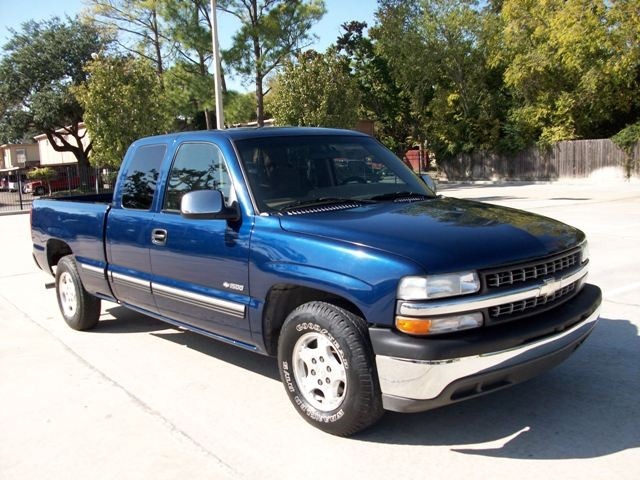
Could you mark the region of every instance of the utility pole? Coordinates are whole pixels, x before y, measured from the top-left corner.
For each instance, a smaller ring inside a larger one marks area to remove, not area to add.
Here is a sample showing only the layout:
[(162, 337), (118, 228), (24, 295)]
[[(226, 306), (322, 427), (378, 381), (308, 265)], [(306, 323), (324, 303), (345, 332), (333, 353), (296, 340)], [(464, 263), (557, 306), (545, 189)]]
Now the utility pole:
[(213, 51), (214, 73), (215, 95), (217, 129), (224, 129), (224, 120), (223, 101), (221, 87), (221, 71), (220, 54), (218, 40), (217, 20), (216, 9), (216, 0), (211, 0), (212, 39)]

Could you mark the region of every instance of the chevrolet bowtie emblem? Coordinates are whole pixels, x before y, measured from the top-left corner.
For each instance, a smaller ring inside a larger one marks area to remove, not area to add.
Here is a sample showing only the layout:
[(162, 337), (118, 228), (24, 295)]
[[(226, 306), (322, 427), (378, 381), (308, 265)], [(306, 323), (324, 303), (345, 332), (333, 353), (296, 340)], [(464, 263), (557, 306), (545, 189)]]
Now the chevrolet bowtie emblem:
[(562, 288), (562, 281), (560, 280), (556, 281), (556, 280), (552, 278), (548, 278), (543, 280), (544, 284), (539, 288), (539, 296), (545, 297), (549, 296), (553, 294), (561, 288)]

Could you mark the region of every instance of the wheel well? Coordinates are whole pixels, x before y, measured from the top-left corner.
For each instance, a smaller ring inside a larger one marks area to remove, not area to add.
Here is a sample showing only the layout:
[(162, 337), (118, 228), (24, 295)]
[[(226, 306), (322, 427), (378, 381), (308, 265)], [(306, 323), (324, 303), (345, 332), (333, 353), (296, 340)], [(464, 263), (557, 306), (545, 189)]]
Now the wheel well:
[(342, 297), (324, 291), (296, 285), (286, 284), (273, 285), (267, 296), (263, 313), (263, 322), (262, 320), (263, 334), (268, 355), (277, 355), (279, 333), (284, 322), (287, 317), (294, 309), (303, 304), (312, 301), (324, 301), (333, 304), (351, 312), (363, 318), (364, 316), (361, 311), (356, 305)]
[(46, 247), (48, 265), (50, 269), (58, 264), (59, 260), (63, 257), (67, 255), (72, 254), (72, 251), (68, 244), (62, 241), (54, 239), (52, 239), (47, 242), (47, 249)]

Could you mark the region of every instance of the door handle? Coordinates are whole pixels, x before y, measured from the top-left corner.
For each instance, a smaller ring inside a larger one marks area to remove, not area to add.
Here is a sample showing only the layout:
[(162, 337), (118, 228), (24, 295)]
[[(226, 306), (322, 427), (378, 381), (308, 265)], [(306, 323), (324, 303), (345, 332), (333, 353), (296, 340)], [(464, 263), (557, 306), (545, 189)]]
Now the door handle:
[(152, 230), (151, 239), (153, 244), (157, 245), (161, 245), (161, 246), (166, 244), (168, 234), (166, 230), (162, 229), (154, 229)]

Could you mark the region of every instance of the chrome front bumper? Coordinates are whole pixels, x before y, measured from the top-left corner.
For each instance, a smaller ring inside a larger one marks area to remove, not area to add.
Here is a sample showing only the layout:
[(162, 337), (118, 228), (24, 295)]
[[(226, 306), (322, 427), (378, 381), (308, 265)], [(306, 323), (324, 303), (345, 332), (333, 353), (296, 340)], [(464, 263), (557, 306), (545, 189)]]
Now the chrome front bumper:
[(406, 359), (376, 354), (376, 361), (381, 390), (383, 394), (383, 404), (386, 409), (398, 411), (419, 411), (433, 408), (484, 393), (525, 380), (559, 363), (572, 353), (586, 338), (594, 328), (599, 315), (599, 307), (589, 316), (567, 330), (524, 345), (509, 349), (490, 353), (434, 361)]

